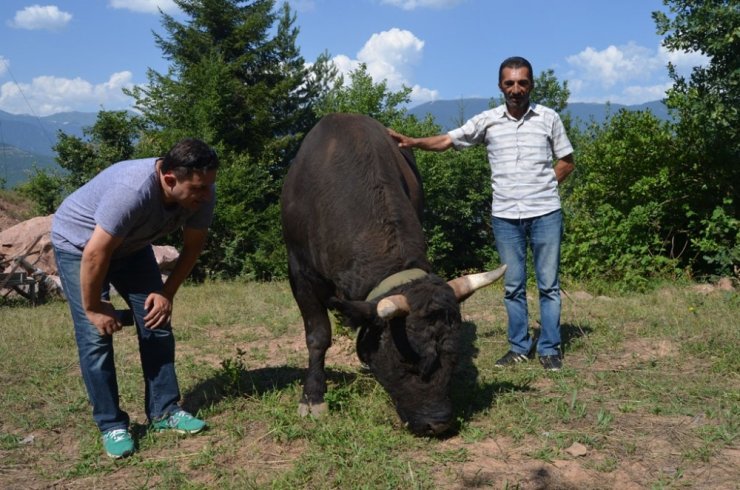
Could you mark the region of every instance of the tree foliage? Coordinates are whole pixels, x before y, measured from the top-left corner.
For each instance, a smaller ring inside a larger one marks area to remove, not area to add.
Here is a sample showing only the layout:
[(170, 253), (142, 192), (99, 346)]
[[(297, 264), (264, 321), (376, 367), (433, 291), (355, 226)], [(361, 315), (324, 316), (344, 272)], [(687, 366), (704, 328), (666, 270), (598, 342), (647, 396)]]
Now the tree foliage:
[(675, 248), (673, 212), (678, 201), (684, 197), (671, 181), (674, 149), (673, 138), (666, 123), (660, 121), (650, 112), (634, 112), (622, 110), (601, 125), (593, 125), (587, 133), (580, 138), (577, 155), (577, 170), (566, 193), (561, 192), (566, 220), (562, 257), (563, 269), (568, 275), (611, 282), (621, 282), (630, 286), (639, 286), (652, 277), (663, 277), (674, 273), (678, 259), (685, 250)]
[(208, 249), (201, 262), (210, 275), (245, 275), (258, 278), (269, 278), (280, 274), (285, 261), (281, 240), (278, 205), (282, 177), (302, 138), (317, 120), (316, 106), (332, 82), (336, 72), (325, 53), (309, 66), (301, 56), (296, 45), (298, 30), (294, 27), (295, 17), (287, 3), (276, 11), (274, 0), (174, 0), (187, 17), (181, 22), (166, 14), (161, 17), (165, 35), (155, 35), (156, 42), (170, 63), (167, 74), (148, 71), (149, 85), (131, 90), (137, 107), (152, 124), (152, 130), (147, 136), (154, 149), (168, 147), (183, 136), (199, 137), (218, 149), (222, 164), (217, 183), (218, 203)]
[(367, 71), (367, 66), (363, 63), (356, 69), (351, 71), (346, 82), (344, 76), (337, 77), (333, 86), (327, 93), (317, 108), (317, 115), (322, 116), (335, 112), (364, 114), (374, 118), (386, 126), (390, 126), (402, 120), (405, 115), (405, 110), (400, 107), (408, 102), (411, 89), (405, 86), (397, 92), (393, 92), (388, 89), (386, 81), (375, 83)]
[(673, 66), (669, 64), (669, 72), (674, 84), (667, 97), (667, 105), (676, 115), (674, 128), (675, 143), (680, 152), (674, 163), (674, 185), (681, 188), (685, 198), (676, 211), (682, 222), (675, 238), (687, 244), (689, 261), (685, 264), (697, 274), (722, 274), (739, 273), (740, 255), (740, 230), (738, 218), (738, 184), (740, 180), (740, 107), (740, 7), (737, 0), (664, 0), (670, 14), (659, 12), (653, 14), (659, 34), (665, 35), (663, 46), (674, 51), (693, 51), (705, 54), (710, 59), (706, 65), (694, 67), (689, 79), (679, 75)]

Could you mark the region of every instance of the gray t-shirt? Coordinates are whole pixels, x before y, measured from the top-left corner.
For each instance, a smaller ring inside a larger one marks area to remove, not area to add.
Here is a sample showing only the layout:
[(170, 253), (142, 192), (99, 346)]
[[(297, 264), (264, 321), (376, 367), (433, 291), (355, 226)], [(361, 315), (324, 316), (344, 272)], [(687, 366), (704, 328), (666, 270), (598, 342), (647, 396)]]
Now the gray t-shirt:
[(105, 231), (116, 237), (124, 237), (123, 243), (114, 251), (113, 258), (125, 257), (149, 245), (157, 239), (182, 227), (201, 229), (207, 229), (211, 222), (215, 205), (215, 191), (211, 201), (194, 211), (178, 206), (165, 207), (155, 164), (157, 157), (119, 162), (108, 167), (65, 199), (53, 217), (51, 236), (52, 242), (58, 249), (72, 253), (81, 254), (91, 236), (96, 225), (100, 225)]

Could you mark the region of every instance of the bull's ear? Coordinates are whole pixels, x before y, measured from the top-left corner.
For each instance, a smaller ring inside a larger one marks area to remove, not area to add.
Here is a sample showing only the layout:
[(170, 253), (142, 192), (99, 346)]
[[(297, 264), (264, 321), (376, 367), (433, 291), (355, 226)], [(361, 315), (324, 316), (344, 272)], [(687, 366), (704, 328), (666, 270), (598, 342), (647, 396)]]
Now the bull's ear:
[(367, 365), (372, 365), (372, 358), (379, 348), (382, 330), (377, 328), (368, 327), (366, 328), (361, 328), (356, 341), (356, 351), (359, 359)]
[(377, 316), (374, 303), (362, 301), (347, 301), (332, 297), (329, 301), (329, 308), (336, 311), (346, 319), (354, 329), (374, 320)]

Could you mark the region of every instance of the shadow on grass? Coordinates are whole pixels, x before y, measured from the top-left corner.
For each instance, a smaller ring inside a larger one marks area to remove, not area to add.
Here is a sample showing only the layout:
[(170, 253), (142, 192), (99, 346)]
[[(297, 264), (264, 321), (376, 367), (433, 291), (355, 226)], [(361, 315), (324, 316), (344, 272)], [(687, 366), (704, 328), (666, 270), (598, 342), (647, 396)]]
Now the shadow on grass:
[(458, 419), (467, 420), (471, 418), (476, 414), (490, 408), (498, 394), (516, 391), (528, 391), (532, 390), (525, 384), (517, 384), (506, 381), (500, 382), (479, 382), (479, 373), (474, 361), (478, 357), (479, 351), (475, 345), (477, 337), (477, 326), (471, 322), (463, 322), (460, 349), (459, 363), (453, 375), (451, 393), (454, 409)]
[[(257, 396), (274, 391), (281, 391), (296, 383), (302, 383), (306, 373), (306, 369), (286, 366), (276, 366), (254, 369), (248, 369), (242, 365), (237, 357), (237, 361), (225, 360), (216, 375), (199, 383), (183, 395), (183, 408), (195, 413), (202, 408), (210, 407), (225, 399), (242, 397)], [(335, 383), (339, 385), (351, 384), (356, 378), (358, 374), (326, 368), (327, 383)]]
[(594, 329), (588, 325), (575, 324), (569, 323), (561, 324), (561, 347), (562, 351), (567, 353), (573, 345), (574, 341), (581, 339), (586, 341)]
[[(210, 407), (225, 399), (260, 395), (270, 392), (283, 390), (293, 385), (302, 383), (307, 369), (285, 366), (277, 366), (254, 369), (247, 369), (238, 353), (236, 358), (223, 360), (221, 369), (212, 377), (202, 381), (183, 396), (183, 407), (194, 413), (203, 408)], [(478, 413), (490, 409), (497, 395), (503, 393), (532, 391), (526, 383), (517, 384), (508, 381), (479, 383), (479, 373), (474, 361), (480, 353), (475, 346), (477, 338), (477, 326), (471, 322), (463, 322), (458, 363), (451, 380), (451, 396), (456, 419), (466, 421)], [(361, 375), (351, 372), (326, 369), (327, 383), (339, 386), (346, 386), (351, 384)], [(575, 332), (582, 332), (583, 328), (567, 328), (568, 339), (576, 337)]]

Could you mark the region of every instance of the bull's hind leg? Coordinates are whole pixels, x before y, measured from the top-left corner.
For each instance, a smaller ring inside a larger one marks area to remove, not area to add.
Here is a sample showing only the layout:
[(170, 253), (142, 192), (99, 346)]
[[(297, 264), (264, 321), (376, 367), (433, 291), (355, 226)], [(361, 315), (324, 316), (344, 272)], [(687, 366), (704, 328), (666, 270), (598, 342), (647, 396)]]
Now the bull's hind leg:
[(331, 344), (331, 326), (327, 310), (317, 298), (315, 286), (290, 274), (290, 281), (293, 292), (304, 322), (305, 335), (309, 356), (308, 368), (304, 383), (302, 398), (299, 404), (299, 415), (304, 416), (311, 415), (317, 417), (323, 414), (328, 409), (323, 397), (326, 392), (325, 355)]

